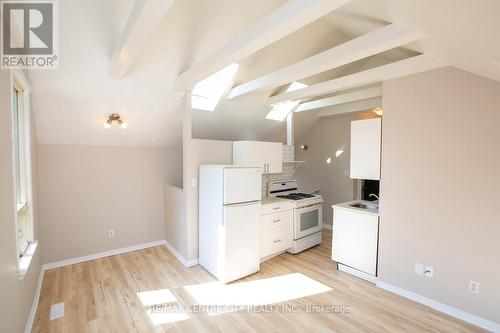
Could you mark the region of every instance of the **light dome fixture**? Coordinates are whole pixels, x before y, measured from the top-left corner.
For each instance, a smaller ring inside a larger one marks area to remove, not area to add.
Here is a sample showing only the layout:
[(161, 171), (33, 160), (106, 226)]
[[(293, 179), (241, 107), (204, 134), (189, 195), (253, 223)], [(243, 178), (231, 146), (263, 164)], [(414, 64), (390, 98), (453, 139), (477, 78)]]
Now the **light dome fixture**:
[(122, 129), (126, 129), (128, 126), (128, 124), (124, 121), (122, 120), (120, 115), (116, 113), (113, 113), (108, 116), (108, 120), (104, 123), (104, 128), (109, 129), (111, 128), (112, 124), (115, 120)]

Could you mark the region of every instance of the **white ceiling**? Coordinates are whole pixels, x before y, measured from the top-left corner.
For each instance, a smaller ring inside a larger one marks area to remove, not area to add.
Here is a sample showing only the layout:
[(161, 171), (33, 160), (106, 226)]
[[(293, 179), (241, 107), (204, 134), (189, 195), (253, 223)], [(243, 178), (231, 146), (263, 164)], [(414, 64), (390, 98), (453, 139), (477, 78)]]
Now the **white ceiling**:
[[(34, 90), (33, 99), (39, 142), (43, 144), (66, 144), (160, 146), (177, 145), (181, 139), (182, 93), (172, 89), (177, 75), (222, 46), (226, 42), (283, 4), (285, 0), (177, 0), (124, 79), (118, 80), (109, 78), (109, 57), (132, 8), (134, 0), (60, 0), (60, 65), (57, 71), (32, 71), (30, 75)], [(424, 31), (425, 39), (409, 46), (413, 50), (445, 58), (451, 65), (500, 82), (500, 21), (496, 18), (500, 10), (500, 0), (353, 0), (347, 5), (240, 62), (240, 67), (235, 84), (244, 82), (285, 66), (373, 30), (390, 22), (397, 22), (414, 26)], [(284, 140), (284, 123), (264, 119), (269, 109), (263, 104), (273, 91), (265, 91), (224, 102), (213, 112), (193, 111), (193, 136), (198, 138)], [(382, 57), (368, 59), (304, 80), (311, 83), (343, 75), (383, 62), (383, 58), (399, 58), (408, 52), (391, 52)], [(101, 126), (110, 112), (119, 112), (129, 124), (127, 131), (116, 128), (107, 131)], [(301, 132), (314, 122), (316, 112), (307, 111), (296, 120)]]

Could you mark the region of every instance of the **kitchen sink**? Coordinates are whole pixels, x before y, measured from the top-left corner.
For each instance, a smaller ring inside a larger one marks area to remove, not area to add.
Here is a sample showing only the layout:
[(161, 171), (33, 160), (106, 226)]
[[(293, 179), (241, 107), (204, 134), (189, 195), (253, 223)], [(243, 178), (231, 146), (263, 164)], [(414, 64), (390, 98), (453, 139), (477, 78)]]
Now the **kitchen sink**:
[(358, 203), (355, 203), (350, 205), (350, 206), (356, 208), (364, 209), (372, 211), (378, 211), (379, 208), (378, 205), (374, 204)]

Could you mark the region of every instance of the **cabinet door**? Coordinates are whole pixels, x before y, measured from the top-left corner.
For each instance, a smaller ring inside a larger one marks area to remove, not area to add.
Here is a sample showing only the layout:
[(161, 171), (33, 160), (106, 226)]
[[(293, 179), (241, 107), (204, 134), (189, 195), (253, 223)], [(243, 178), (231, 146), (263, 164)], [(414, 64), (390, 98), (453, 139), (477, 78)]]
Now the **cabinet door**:
[(351, 145), (350, 168), (350, 178), (355, 179), (361, 179), (380, 180), (380, 165), (381, 143), (381, 118), (374, 119), (362, 120), (351, 122)]
[(261, 168), (261, 173), (281, 173), (282, 171), (283, 157), (282, 143), (254, 141), (237, 141), (233, 143), (233, 163), (236, 164), (246, 166), (255, 166)]
[(377, 251), (378, 247), (378, 216), (354, 212), (355, 211), (340, 209), (334, 209), (332, 247), (332, 259), (338, 262), (369, 274), (376, 276)]
[(283, 148), (281, 143), (265, 142), (266, 159), (268, 166), (268, 173), (282, 173), (283, 169)]
[(263, 152), (262, 146), (260, 142), (252, 141), (234, 141), (233, 144), (233, 164), (245, 166), (252, 166), (259, 167), (262, 173), (265, 173), (267, 169), (266, 166), (267, 162)]

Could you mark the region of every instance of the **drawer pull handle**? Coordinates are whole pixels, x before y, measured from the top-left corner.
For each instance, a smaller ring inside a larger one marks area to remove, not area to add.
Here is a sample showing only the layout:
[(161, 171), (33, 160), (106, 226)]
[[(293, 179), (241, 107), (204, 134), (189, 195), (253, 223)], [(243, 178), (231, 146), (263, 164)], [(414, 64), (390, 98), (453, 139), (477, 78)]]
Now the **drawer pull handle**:
[(281, 209), (281, 207), (274, 207), (273, 210), (277, 210)]
[(274, 239), (273, 243), (279, 243), (282, 241), (279, 239), (275, 240)]
[(276, 223), (281, 221), (281, 219), (277, 219), (272, 221), (274, 222), (272, 223)]

